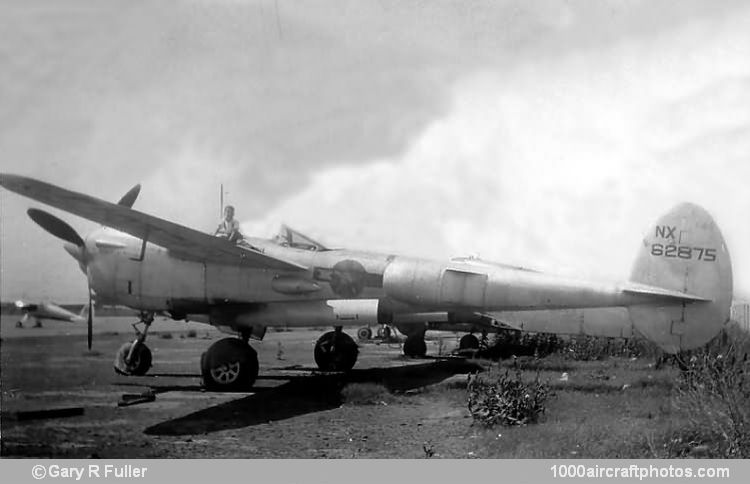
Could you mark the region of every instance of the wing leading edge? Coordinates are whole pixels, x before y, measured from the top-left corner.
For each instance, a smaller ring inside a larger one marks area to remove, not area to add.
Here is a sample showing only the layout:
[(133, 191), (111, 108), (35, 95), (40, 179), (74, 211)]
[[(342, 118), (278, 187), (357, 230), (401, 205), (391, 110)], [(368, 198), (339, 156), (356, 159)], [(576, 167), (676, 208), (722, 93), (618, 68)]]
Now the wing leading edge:
[(249, 267), (283, 270), (306, 270), (307, 268), (295, 263), (268, 256), (260, 252), (238, 246), (226, 240), (209, 235), (187, 227), (134, 210), (126, 206), (115, 204), (34, 179), (16, 175), (0, 174), (0, 185), (11, 191), (87, 219), (121, 231), (167, 249), (176, 257), (186, 259)]

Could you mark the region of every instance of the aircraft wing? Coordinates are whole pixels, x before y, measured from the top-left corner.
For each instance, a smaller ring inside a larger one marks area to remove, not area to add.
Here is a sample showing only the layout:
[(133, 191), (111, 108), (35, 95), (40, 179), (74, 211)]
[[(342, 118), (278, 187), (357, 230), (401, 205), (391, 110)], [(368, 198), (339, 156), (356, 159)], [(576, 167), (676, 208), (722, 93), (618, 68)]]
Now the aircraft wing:
[(306, 270), (307, 268), (295, 263), (268, 256), (259, 251), (241, 247), (226, 240), (116, 204), (83, 194), (64, 189), (35, 179), (15, 175), (1, 174), (0, 184), (7, 189), (73, 214), (118, 230), (168, 249), (172, 255), (184, 259), (250, 267), (284, 270)]

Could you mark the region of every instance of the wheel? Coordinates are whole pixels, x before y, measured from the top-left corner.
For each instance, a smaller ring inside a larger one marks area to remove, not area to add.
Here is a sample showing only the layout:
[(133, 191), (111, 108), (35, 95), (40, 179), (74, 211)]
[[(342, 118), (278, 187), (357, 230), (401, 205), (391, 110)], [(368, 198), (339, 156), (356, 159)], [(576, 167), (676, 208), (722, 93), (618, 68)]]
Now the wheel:
[(423, 357), (426, 355), (426, 344), (423, 335), (416, 335), (414, 336), (409, 336), (406, 340), (403, 345), (403, 353), (408, 357), (414, 358)]
[(477, 337), (471, 334), (466, 334), (460, 339), (459, 344), (459, 350), (478, 350), (480, 346), (479, 341)]
[(314, 353), (314, 359), (319, 369), (325, 371), (350, 371), (354, 366), (358, 356), (358, 346), (350, 336), (342, 332), (330, 331), (321, 336), (315, 344)]
[(388, 326), (380, 326), (382, 327), (378, 328), (377, 333), (378, 338), (384, 339), (388, 339), (391, 337), (392, 331), (390, 327)]
[(201, 358), (201, 371), (204, 385), (208, 390), (217, 391), (244, 391), (250, 389), (257, 378), (259, 369), (257, 354), (254, 349), (238, 338), (224, 338), (211, 345)]
[(372, 332), (370, 328), (368, 327), (363, 327), (359, 329), (357, 333), (358, 339), (363, 340), (370, 340), (372, 337)]
[(124, 375), (141, 376), (146, 374), (152, 365), (152, 354), (150, 349), (143, 343), (136, 344), (130, 362), (126, 362), (127, 357), (131, 350), (133, 342), (128, 342), (123, 344), (117, 352), (114, 364), (114, 368), (116, 372)]

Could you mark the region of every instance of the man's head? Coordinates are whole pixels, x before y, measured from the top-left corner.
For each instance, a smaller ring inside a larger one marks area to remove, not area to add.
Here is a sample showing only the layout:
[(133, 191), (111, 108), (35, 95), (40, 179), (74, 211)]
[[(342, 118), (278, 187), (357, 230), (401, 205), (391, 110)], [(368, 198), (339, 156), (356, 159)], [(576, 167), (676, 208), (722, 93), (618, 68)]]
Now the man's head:
[(230, 221), (233, 219), (235, 210), (233, 206), (229, 205), (227, 205), (224, 209), (224, 219), (228, 221)]

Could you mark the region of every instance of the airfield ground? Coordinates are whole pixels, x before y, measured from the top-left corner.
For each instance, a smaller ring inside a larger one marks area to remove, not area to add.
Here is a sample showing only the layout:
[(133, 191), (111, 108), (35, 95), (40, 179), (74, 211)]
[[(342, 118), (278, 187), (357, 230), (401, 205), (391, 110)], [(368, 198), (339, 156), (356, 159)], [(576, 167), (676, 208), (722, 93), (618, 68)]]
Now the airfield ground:
[[(255, 344), (262, 368), (255, 392), (246, 394), (210, 393), (202, 389), (198, 369), (199, 356), (212, 342), (224, 336), (210, 327), (157, 320), (148, 342), (154, 354), (154, 365), (148, 377), (122, 377), (111, 370), (115, 350), (133, 335), (127, 318), (98, 318), (93, 352), (86, 350), (85, 327), (48, 322), (41, 328), (14, 328), (15, 318), (3, 317), (0, 329), (0, 373), (2, 384), (2, 457), (32, 456), (126, 458), (145, 457), (328, 458), (421, 458), (426, 456), (459, 458), (588, 457), (664, 457), (664, 444), (674, 424), (670, 401), (675, 369), (654, 369), (651, 359), (611, 359), (597, 362), (572, 362), (556, 357), (526, 362), (525, 374), (549, 381), (554, 391), (542, 423), (514, 428), (486, 428), (473, 423), (466, 404), (466, 373), (478, 370), (477, 363), (456, 359), (406, 360), (397, 344), (361, 344), (358, 364), (349, 376), (316, 373), (311, 350), (321, 331), (308, 330), (269, 332), (264, 342)], [(82, 406), (84, 415), (30, 420), (19, 418), (19, 412)], [(117, 404), (123, 394), (150, 391), (156, 393), (155, 401), (121, 408)], [(448, 352), (457, 345), (457, 337), (448, 334), (442, 341), (428, 341), (428, 353)], [(490, 371), (502, 371), (511, 363), (505, 362)]]

